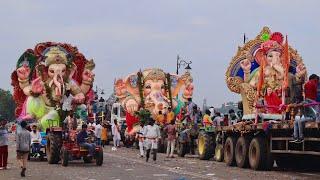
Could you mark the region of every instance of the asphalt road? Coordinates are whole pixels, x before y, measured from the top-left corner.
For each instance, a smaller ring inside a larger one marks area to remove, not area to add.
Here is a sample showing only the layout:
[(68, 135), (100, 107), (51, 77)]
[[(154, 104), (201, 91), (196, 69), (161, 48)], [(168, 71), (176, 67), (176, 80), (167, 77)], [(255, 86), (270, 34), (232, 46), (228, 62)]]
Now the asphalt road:
[[(104, 148), (104, 164), (100, 167), (96, 166), (95, 163), (89, 164), (85, 164), (81, 161), (74, 161), (70, 162), (68, 167), (63, 167), (59, 164), (55, 165), (50, 165), (46, 162), (33, 161), (29, 161), (27, 172), (26, 171), (27, 177), (23, 179), (42, 180), (68, 180), (66, 179), (79, 180), (151, 180), (200, 179), (245, 179), (277, 179), (281, 180), (290, 179), (320, 179), (320, 173), (316, 172), (300, 172), (286, 171), (275, 168), (271, 171), (254, 171), (250, 169), (242, 169), (235, 167), (227, 167), (224, 163), (220, 163), (213, 161), (201, 161), (195, 156), (188, 155), (184, 158), (178, 158), (170, 159), (166, 158), (164, 154), (158, 154), (158, 159), (156, 163), (152, 162), (152, 160), (148, 163), (143, 159), (138, 156), (138, 150), (130, 148), (120, 148), (116, 151), (111, 151), (111, 145)], [(19, 175), (20, 170), (17, 165), (15, 158), (15, 147), (13, 139), (11, 138), (9, 157), (9, 170), (0, 170), (0, 180), (22, 179)]]

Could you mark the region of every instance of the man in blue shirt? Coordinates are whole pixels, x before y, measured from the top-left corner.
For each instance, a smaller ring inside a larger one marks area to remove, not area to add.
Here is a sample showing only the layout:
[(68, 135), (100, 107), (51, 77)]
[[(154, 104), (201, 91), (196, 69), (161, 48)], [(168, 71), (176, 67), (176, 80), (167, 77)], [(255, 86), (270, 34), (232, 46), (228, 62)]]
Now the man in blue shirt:
[(95, 145), (87, 142), (88, 137), (87, 130), (87, 125), (85, 124), (82, 125), (82, 130), (80, 132), (77, 136), (77, 142), (80, 146), (85, 148), (89, 150), (89, 154), (88, 157), (92, 157), (94, 154), (95, 149)]

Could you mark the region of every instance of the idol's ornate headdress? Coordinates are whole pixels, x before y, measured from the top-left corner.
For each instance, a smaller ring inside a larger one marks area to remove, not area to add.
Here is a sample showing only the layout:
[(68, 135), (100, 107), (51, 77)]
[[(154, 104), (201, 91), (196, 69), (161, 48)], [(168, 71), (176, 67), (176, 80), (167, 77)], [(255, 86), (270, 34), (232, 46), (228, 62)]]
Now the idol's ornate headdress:
[(53, 64), (68, 64), (68, 54), (66, 50), (59, 46), (52, 46), (54, 47), (49, 47), (42, 53), (45, 65), (47, 67)]
[(283, 36), (280, 32), (275, 32), (270, 35), (271, 36), (267, 35), (266, 36), (263, 43), (261, 44), (260, 49), (266, 54), (271, 51), (277, 51), (281, 53), (282, 53), (283, 48), (282, 46), (284, 37)]
[(145, 76), (144, 81), (149, 80), (161, 80), (165, 81), (166, 79), (165, 72), (164, 74), (163, 70), (159, 69), (153, 69)]

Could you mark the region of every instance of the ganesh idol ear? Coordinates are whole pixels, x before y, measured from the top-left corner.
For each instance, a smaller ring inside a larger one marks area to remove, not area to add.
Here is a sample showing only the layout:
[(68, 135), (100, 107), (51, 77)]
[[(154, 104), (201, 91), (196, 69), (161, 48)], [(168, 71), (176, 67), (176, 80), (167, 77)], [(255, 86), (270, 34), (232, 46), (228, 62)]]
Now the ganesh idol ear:
[(188, 72), (186, 72), (186, 73), (180, 76), (176, 75), (171, 75), (171, 84), (172, 96), (174, 97), (178, 95), (180, 91), (183, 86), (185, 87), (189, 84), (193, 82), (193, 79), (190, 73)]
[(126, 77), (124, 81), (125, 85), (126, 88), (129, 93), (133, 95), (138, 96), (139, 94), (139, 89), (138, 74), (130, 74), (130, 75)]

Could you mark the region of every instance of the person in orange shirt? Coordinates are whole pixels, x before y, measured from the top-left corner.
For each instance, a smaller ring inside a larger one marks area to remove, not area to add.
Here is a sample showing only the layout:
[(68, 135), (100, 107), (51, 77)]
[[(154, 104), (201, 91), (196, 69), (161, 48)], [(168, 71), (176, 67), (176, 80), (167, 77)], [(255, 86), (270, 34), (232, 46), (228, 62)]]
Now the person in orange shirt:
[(212, 121), (210, 116), (211, 112), (208, 110), (206, 110), (205, 115), (203, 117), (203, 123), (205, 127), (212, 126), (213, 125), (213, 121)]
[(107, 125), (105, 124), (103, 124), (103, 126), (101, 134), (102, 147), (104, 147), (107, 143), (107, 137), (108, 139), (107, 134)]
[(166, 116), (166, 122), (167, 124), (171, 124), (172, 121), (174, 121), (175, 117), (174, 111), (173, 113), (171, 106), (170, 108), (169, 106), (168, 111), (168, 112)]
[(156, 117), (156, 122), (161, 125), (164, 125), (165, 121), (165, 117), (163, 113), (162, 115), (162, 111), (159, 111), (159, 113)]

